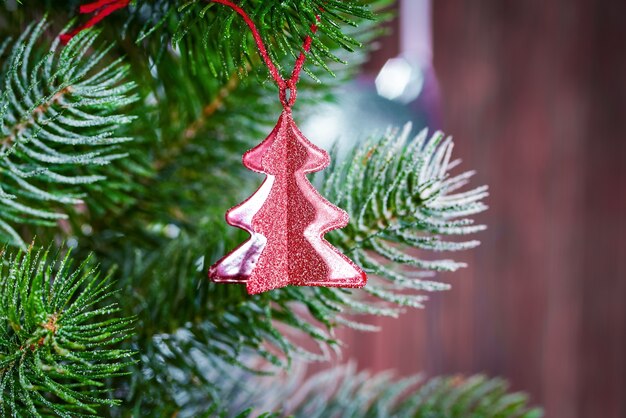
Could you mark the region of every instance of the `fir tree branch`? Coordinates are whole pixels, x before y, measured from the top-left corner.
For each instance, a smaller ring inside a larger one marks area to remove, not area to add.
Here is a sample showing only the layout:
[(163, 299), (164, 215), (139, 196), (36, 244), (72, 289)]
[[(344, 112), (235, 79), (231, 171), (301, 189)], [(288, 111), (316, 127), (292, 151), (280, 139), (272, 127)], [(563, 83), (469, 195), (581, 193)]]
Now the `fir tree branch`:
[(461, 376), (439, 377), (427, 380), (420, 376), (395, 380), (390, 373), (371, 374), (367, 372), (357, 372), (353, 364), (341, 367), (337, 367), (313, 376), (304, 382), (285, 390), (273, 390), (283, 394), (267, 393), (263, 396), (272, 397), (281, 407), (281, 413), (314, 418), (331, 416), (340, 418), (357, 416), (365, 418), (386, 417), (406, 417), (425, 418), (429, 417), (462, 418), (472, 417), (479, 418), (495, 417), (506, 418), (539, 418), (544, 415), (541, 410), (530, 406), (526, 394), (510, 392), (508, 383), (500, 379), (490, 379), (480, 375), (465, 377)]
[(81, 203), (88, 185), (104, 179), (101, 167), (127, 155), (119, 149), (119, 144), (129, 141), (128, 137), (115, 136), (115, 130), (121, 125), (129, 123), (133, 117), (113, 112), (137, 99), (130, 93), (134, 84), (122, 81), (129, 69), (118, 62), (103, 64), (106, 49), (91, 51), (97, 32), (86, 32), (78, 36), (65, 48), (60, 48), (58, 40), (54, 41), (48, 53), (40, 56), (37, 45), (47, 24), (44, 20), (28, 27), (15, 43), (0, 75), (0, 195), (0, 240), (25, 246), (15, 227), (24, 224), (54, 226), (57, 220), (67, 218), (67, 207)]
[[(367, 141), (352, 152), (353, 157), (328, 171), (323, 191), (333, 203), (346, 209), (351, 218), (350, 224), (342, 230), (334, 231), (327, 236), (329, 240), (348, 254), (373, 277), (364, 290), (376, 297), (400, 306), (420, 307), (425, 299), (422, 291), (448, 290), (449, 285), (426, 279), (436, 271), (454, 271), (465, 265), (450, 259), (431, 259), (423, 257), (429, 253), (453, 252), (474, 248), (480, 243), (475, 240), (459, 240), (454, 238), (484, 230), (484, 225), (475, 225), (469, 216), (482, 212), (488, 207), (481, 202), (488, 194), (485, 186), (462, 192), (457, 191), (469, 182), (473, 171), (451, 176), (450, 172), (460, 161), (451, 161), (453, 141), (437, 131), (429, 140), (425, 129), (414, 140), (408, 140), (411, 128), (409, 124), (399, 133), (391, 132), (381, 141)], [(347, 298), (334, 291), (336, 301), (347, 302)], [(361, 304), (354, 307), (357, 312), (364, 308)]]
[[(346, 62), (336, 51), (340, 48), (350, 52), (362, 47), (364, 28), (356, 28), (365, 20), (386, 17), (380, 11), (391, 4), (392, 0), (360, 0), (356, 1), (300, 0), (276, 1), (244, 0), (238, 3), (256, 22), (264, 39), (272, 44), (269, 51), (274, 61), (279, 62), (288, 56), (291, 61), (300, 53), (303, 38), (311, 34), (310, 26), (317, 21), (316, 15), (320, 16), (319, 35), (313, 41), (308, 67), (319, 66), (332, 74), (327, 62)], [(245, 24), (233, 14), (231, 10), (206, 0), (192, 0), (182, 6), (170, 0), (157, 0), (141, 7), (131, 8), (131, 21), (137, 20), (142, 27), (137, 37), (137, 42), (144, 42), (156, 36), (161, 46), (170, 42), (184, 50), (187, 43), (185, 38), (191, 34), (200, 34), (202, 48), (213, 57), (209, 62), (213, 76), (228, 77), (237, 67), (242, 68), (250, 60), (255, 47)], [(146, 13), (146, 6), (151, 13)]]
[(511, 391), (507, 382), (497, 378), (489, 378), (482, 375), (466, 376), (459, 375), (436, 377), (428, 379), (421, 375), (399, 378), (389, 371), (375, 374), (365, 371), (358, 372), (353, 363), (336, 366), (309, 376), (301, 363), (295, 363), (290, 373), (268, 376), (256, 375), (217, 361), (197, 356), (195, 360), (209, 366), (203, 370), (205, 381), (220, 381), (220, 387), (209, 387), (202, 385), (177, 385), (179, 399), (186, 401), (173, 404), (165, 403), (155, 407), (154, 415), (165, 416), (195, 417), (200, 416), (248, 417), (261, 416), (259, 411), (275, 411), (268, 416), (320, 418), (330, 417), (343, 418), (357, 417), (362, 418), (392, 417), (421, 418), (542, 418), (543, 410), (531, 406), (527, 394)]
[(196, 118), (188, 127), (184, 129), (182, 137), (177, 144), (173, 144), (169, 147), (166, 155), (154, 161), (153, 166), (158, 171), (169, 165), (180, 155), (193, 139), (197, 137), (199, 130), (206, 124), (206, 120), (212, 116), (224, 103), (224, 100), (239, 86), (240, 82), (239, 74), (232, 74), (231, 76), (212, 101), (205, 106), (202, 110), (201, 115)]
[(103, 302), (113, 294), (112, 285), (108, 277), (102, 279), (96, 271), (89, 267), (89, 258), (74, 270), (68, 253), (65, 257), (50, 256), (48, 252), (34, 250), (32, 246), (25, 252), (3, 252), (0, 270), (0, 416), (57, 416), (62, 417), (93, 416), (100, 405), (118, 405), (118, 401), (111, 399), (103, 388), (105, 379), (124, 374), (124, 370), (130, 363), (131, 351), (110, 348), (126, 338), (132, 331), (132, 319), (116, 317), (120, 309), (115, 304)]

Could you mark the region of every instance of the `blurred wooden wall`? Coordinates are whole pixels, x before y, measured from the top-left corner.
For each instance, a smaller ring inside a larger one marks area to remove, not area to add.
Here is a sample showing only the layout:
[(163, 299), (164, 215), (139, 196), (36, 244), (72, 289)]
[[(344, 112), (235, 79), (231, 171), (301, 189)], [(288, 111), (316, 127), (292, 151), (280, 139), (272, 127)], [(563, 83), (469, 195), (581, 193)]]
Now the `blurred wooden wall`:
[[(429, 374), (482, 372), (509, 379), (515, 389), (529, 391), (534, 401), (545, 406), (548, 418), (626, 418), (626, 101), (626, 0), (557, 0), (433, 0), (433, 13), (435, 65), (442, 92), (444, 129), (456, 138), (455, 156), (463, 158), (463, 168), (478, 170), (475, 184), (490, 184), (489, 211), (478, 218), (490, 228), (479, 236), (484, 244), (464, 257), (471, 265), (462, 272), (441, 276), (455, 286), (451, 292), (433, 295), (425, 310), (409, 312), (398, 320), (374, 320), (385, 328), (379, 335), (343, 331), (349, 346), (345, 356), (357, 358), (361, 367), (377, 370), (395, 369), (402, 375), (423, 371)], [(393, 46), (378, 53), (380, 60)]]

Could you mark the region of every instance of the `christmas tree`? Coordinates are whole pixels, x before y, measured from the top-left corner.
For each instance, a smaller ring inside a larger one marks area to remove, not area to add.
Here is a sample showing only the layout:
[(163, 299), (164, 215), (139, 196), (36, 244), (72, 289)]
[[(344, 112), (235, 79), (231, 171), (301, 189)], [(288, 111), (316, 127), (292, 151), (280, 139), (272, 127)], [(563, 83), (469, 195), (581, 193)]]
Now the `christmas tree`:
[[(4, 242), (0, 280), (0, 416), (135, 416), (344, 416), (539, 417), (541, 411), (530, 408), (524, 395), (508, 393), (505, 381), (480, 377), (392, 378), (388, 375), (372, 376), (348, 364), (304, 378), (300, 372), (308, 361), (327, 360), (343, 348), (332, 332), (338, 327), (371, 328), (359, 315), (397, 316), (405, 307), (422, 307), (426, 292), (448, 289), (449, 285), (430, 279), (435, 271), (456, 271), (463, 263), (435, 257), (435, 252), (467, 250), (479, 243), (462, 237), (484, 229), (470, 218), (485, 209), (486, 187), (467, 188), (472, 172), (453, 173), (452, 140), (439, 132), (412, 134), (410, 126), (360, 140), (343, 159), (334, 154), (333, 164), (310, 179), (304, 175), (327, 166), (327, 154), (308, 142), (285, 113), (271, 136), (267, 136), (282, 108), (247, 25), (228, 7), (207, 1), (100, 1), (92, 3), (4, 1), (0, 7), (0, 142), (0, 239)], [(284, 73), (303, 51), (302, 40), (312, 37), (294, 119), (303, 118), (322, 103), (331, 101), (336, 87), (353, 77), (390, 1), (295, 0), (277, 1), (244, 0), (236, 2), (257, 24), (269, 56)], [(301, 260), (288, 259), (281, 264), (257, 247), (261, 241), (297, 248), (305, 231), (291, 228), (273, 214), (271, 184), (261, 186), (240, 163), (241, 153), (253, 147), (244, 161), (249, 168), (298, 187), (290, 192), (299, 203), (286, 211), (293, 219), (312, 201), (324, 214)], [(362, 285), (364, 270), (370, 279), (363, 289), (289, 286), (250, 296), (243, 285), (213, 283), (206, 277), (210, 266), (246, 238), (223, 221), (225, 211), (248, 196), (252, 197), (229, 213), (229, 221), (252, 234), (241, 247), (266, 267), (254, 273), (218, 271), (225, 259), (211, 273), (253, 286), (254, 293), (289, 284), (308, 285), (305, 273), (317, 268), (329, 281), (338, 276)], [(302, 155), (302, 165), (274, 171), (282, 160), (259, 162), (254, 153), (267, 157), (267, 141)], [(236, 210), (264, 196), (252, 209), (261, 219), (278, 223), (278, 235), (272, 237)], [(342, 268), (333, 273), (316, 259), (320, 251), (330, 252)], [(263, 285), (269, 275), (274, 286)]]

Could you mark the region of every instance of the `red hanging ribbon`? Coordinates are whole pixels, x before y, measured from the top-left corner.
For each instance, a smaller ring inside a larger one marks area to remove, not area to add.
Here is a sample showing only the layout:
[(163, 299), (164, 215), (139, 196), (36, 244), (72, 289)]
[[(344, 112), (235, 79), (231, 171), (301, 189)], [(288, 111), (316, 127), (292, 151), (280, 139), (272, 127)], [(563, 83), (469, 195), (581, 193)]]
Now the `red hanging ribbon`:
[[(297, 92), (296, 87), (306, 56), (310, 49), (312, 41), (311, 35), (307, 35), (303, 43), (303, 49), (296, 61), (290, 78), (286, 80), (281, 76), (276, 66), (271, 59), (264, 44), (259, 32), (254, 23), (244, 10), (229, 0), (211, 0), (211, 1), (225, 5), (231, 8), (241, 16), (250, 29), (260, 54), (269, 71), (279, 88), (279, 96), (284, 108), (290, 107), (295, 103)], [(317, 24), (312, 24), (310, 28), (314, 35), (318, 28)], [(319, 14), (316, 18), (318, 22), (320, 19)], [(287, 100), (287, 90), (290, 94)]]
[(73, 30), (67, 33), (60, 35), (60, 39), (63, 44), (67, 44), (72, 38), (82, 31), (93, 26), (102, 20), (107, 16), (117, 10), (126, 7), (130, 2), (130, 0), (100, 0), (80, 6), (79, 11), (82, 14), (95, 13), (93, 17), (84, 24)]

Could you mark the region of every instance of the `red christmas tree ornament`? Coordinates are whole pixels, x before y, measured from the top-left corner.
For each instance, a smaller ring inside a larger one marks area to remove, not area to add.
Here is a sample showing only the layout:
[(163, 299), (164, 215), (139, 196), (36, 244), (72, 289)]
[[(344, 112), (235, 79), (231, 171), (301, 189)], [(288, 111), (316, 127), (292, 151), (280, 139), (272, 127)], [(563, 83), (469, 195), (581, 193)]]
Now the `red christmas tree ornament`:
[[(330, 159), (327, 153), (307, 140), (297, 127), (292, 117), (291, 108), (296, 99), (296, 84), (307, 52), (310, 48), (311, 38), (307, 37), (289, 80), (284, 80), (269, 57), (255, 25), (243, 10), (228, 0), (213, 0), (232, 8), (243, 17), (250, 28), (262, 56), (279, 88), (279, 96), (284, 109), (274, 129), (262, 143), (244, 154), (242, 163), (249, 169), (266, 175), (266, 179), (255, 193), (241, 204), (230, 209), (226, 215), (227, 223), (250, 232), (250, 238), (211, 267), (208, 276), (216, 283), (245, 283), (249, 294), (255, 294), (289, 285), (341, 287), (363, 287), (366, 282), (366, 274), (348, 258), (324, 240), (323, 235), (329, 231), (346, 226), (349, 219), (346, 212), (334, 206), (320, 195), (308, 180), (306, 174), (322, 170), (329, 165)], [(317, 28), (314, 24), (311, 28), (314, 33)]]

